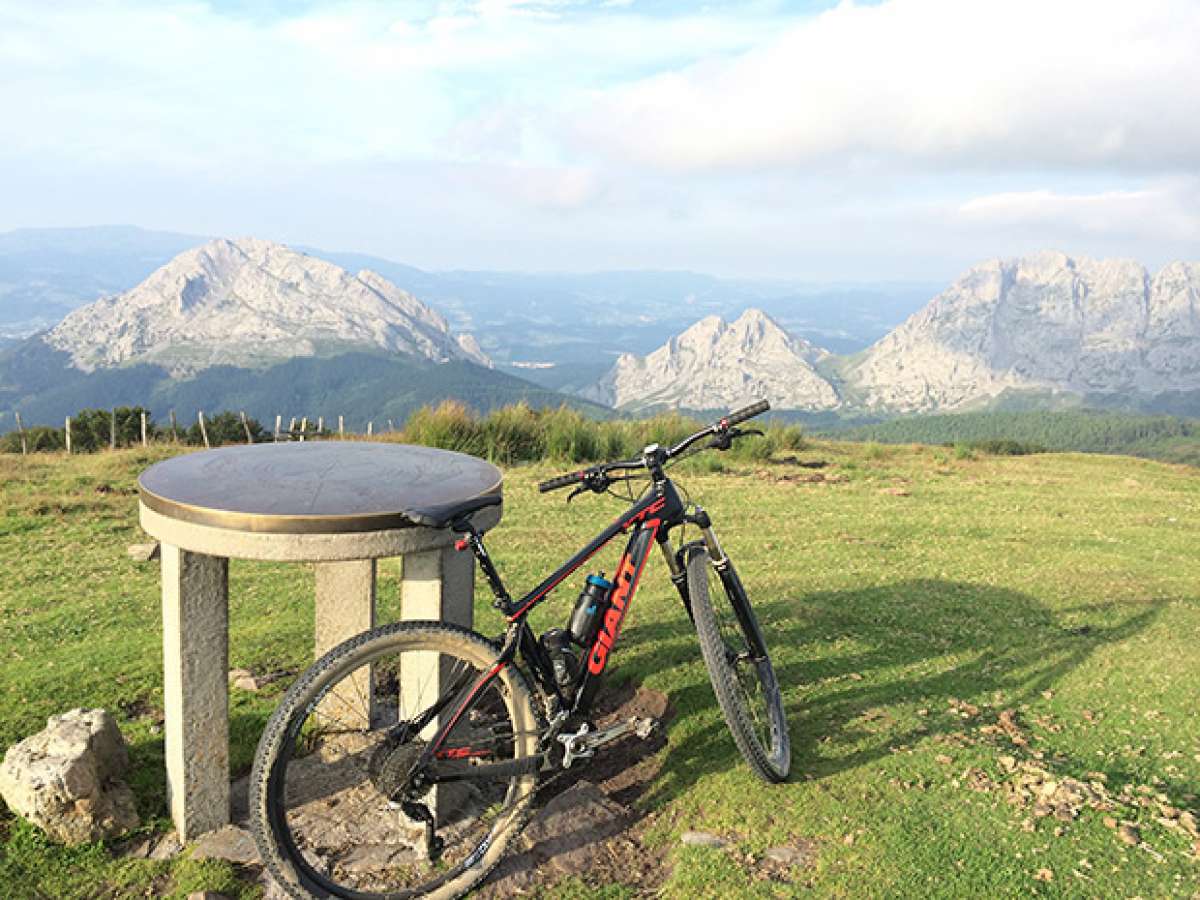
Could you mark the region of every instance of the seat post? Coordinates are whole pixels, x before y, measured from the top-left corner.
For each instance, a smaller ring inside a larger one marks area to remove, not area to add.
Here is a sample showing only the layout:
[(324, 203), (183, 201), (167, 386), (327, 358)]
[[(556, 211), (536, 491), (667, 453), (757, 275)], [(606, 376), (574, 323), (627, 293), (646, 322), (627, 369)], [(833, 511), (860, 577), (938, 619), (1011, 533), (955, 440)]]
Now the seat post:
[(454, 522), (451, 526), (455, 532), (467, 535), (455, 543), (455, 548), (460, 551), (470, 547), (485, 577), (494, 596), (493, 606), (508, 615), (511, 599), (483, 543), (482, 536), (468, 518)]

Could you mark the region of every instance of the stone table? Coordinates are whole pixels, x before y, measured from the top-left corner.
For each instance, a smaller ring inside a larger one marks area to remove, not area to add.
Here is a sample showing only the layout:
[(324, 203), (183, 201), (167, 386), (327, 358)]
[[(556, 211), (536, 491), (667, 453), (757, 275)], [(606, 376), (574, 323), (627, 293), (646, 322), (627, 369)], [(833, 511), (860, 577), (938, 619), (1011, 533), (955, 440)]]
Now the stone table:
[[(183, 841), (227, 823), (230, 815), (228, 696), (228, 559), (315, 562), (315, 651), (317, 655), (375, 624), (377, 559), (402, 555), (402, 619), (440, 619), (471, 626), (474, 577), (473, 555), (453, 550), (453, 532), (416, 526), (404, 511), (501, 492), (499, 469), (468, 455), (417, 446), (364, 442), (301, 442), (230, 447), (178, 456), (150, 467), (139, 477), (141, 526), (161, 543), (164, 668), (165, 742), (169, 810)], [(499, 505), (476, 512), (471, 519), (483, 531), (500, 521)]]

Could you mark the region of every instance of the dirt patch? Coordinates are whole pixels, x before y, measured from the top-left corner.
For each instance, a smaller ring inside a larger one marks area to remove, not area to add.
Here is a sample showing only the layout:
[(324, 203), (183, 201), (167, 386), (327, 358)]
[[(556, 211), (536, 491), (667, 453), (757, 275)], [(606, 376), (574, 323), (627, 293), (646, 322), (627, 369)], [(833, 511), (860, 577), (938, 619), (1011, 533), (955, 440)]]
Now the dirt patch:
[(850, 482), (849, 476), (843, 473), (826, 474), (822, 472), (802, 472), (782, 474), (778, 474), (767, 471), (759, 472), (760, 477), (779, 483), (831, 484), (842, 484)]
[(635, 716), (659, 718), (661, 726), (646, 739), (629, 736), (599, 750), (594, 758), (561, 776), (549, 775), (538, 797), (538, 808), (521, 838), (524, 848), (506, 858), (478, 892), (479, 897), (500, 898), (549, 886), (568, 877), (579, 877), (591, 885), (635, 884), (641, 893), (653, 893), (666, 877), (665, 848), (650, 850), (643, 838), (654, 817), (638, 807), (637, 802), (652, 785), (661, 767), (659, 752), (667, 745), (666, 724), (674, 716), (666, 694), (625, 684), (603, 695), (596, 708), (595, 723), (600, 729)]
[(597, 708), (597, 727), (603, 728), (633, 717), (651, 717), (659, 720), (659, 726), (646, 740), (630, 736), (602, 749), (580, 773), (580, 777), (598, 786), (610, 799), (627, 806), (635, 804), (650, 787), (662, 767), (658, 753), (667, 745), (667, 725), (674, 715), (667, 696), (663, 693), (626, 684), (603, 696)]
[(126, 701), (118, 701), (117, 706), (118, 710), (128, 719), (146, 719), (153, 724), (160, 725), (164, 722), (164, 710), (150, 702), (147, 698), (140, 697)]
[(802, 460), (793, 455), (789, 455), (771, 460), (771, 463), (777, 465), (791, 465), (809, 469), (823, 469), (831, 464), (824, 460)]

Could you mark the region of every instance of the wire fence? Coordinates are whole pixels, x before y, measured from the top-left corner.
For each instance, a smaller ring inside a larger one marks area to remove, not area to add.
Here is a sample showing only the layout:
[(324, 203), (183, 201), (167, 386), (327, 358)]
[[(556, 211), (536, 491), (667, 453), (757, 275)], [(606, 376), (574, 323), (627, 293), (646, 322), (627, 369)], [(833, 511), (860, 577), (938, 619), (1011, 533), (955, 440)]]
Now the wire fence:
[[(213, 447), (234, 443), (248, 444), (337, 439), (399, 441), (464, 452), (502, 464), (541, 460), (587, 462), (636, 456), (648, 443), (672, 443), (695, 431), (703, 423), (679, 412), (661, 413), (644, 418), (593, 419), (566, 405), (556, 408), (533, 408), (523, 403), (497, 408), (480, 415), (460, 402), (451, 400), (414, 410), (401, 424), (387, 418), (359, 420), (353, 429), (347, 417), (275, 416), (270, 428), (242, 411), (225, 410), (211, 415), (199, 409), (186, 427), (171, 410), (166, 425), (156, 423), (147, 408), (139, 407), (83, 410), (64, 421), (63, 427), (26, 426), (18, 420), (18, 430), (0, 438), (0, 451), (28, 454), (43, 451), (75, 453), (165, 444)], [(764, 460), (781, 451), (797, 451), (807, 446), (800, 426), (768, 421), (760, 425), (763, 437), (737, 443), (725, 458)]]

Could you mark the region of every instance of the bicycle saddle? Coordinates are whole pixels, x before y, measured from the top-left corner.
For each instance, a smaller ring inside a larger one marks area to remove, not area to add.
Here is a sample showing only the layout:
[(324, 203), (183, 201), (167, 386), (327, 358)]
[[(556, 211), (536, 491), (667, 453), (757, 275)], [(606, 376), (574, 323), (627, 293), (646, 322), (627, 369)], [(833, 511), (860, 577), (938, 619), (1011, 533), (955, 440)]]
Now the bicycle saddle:
[(440, 529), (446, 527), (455, 520), (464, 517), (482, 509), (502, 504), (502, 494), (494, 493), (458, 501), (409, 509), (404, 512), (405, 516), (417, 525)]

